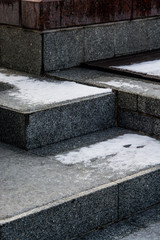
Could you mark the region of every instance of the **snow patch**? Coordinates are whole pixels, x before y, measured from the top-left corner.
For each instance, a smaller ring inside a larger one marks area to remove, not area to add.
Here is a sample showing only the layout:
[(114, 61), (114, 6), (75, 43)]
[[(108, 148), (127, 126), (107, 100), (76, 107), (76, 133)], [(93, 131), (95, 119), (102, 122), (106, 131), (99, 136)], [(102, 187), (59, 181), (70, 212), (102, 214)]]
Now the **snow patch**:
[(112, 66), (112, 67), (126, 70), (130, 70), (131, 71), (143, 73), (149, 75), (160, 76), (160, 60), (154, 60), (152, 61), (148, 61), (140, 63), (132, 64), (132, 65), (116, 66)]
[(55, 156), (56, 160), (64, 164), (70, 164), (83, 163), (87, 165), (95, 161), (100, 162), (101, 165), (103, 165), (102, 161), (114, 170), (124, 170), (131, 169), (137, 167), (154, 166), (152, 165), (160, 164), (160, 142), (153, 138), (145, 136), (134, 134), (125, 134), (112, 139), (91, 145), (87, 147), (83, 147), (69, 152), (65, 154), (60, 154)]
[(65, 82), (57, 81), (49, 82), (44, 80), (42, 81), (36, 79), (23, 76), (12, 75), (8, 75), (4, 73), (0, 73), (0, 82), (12, 84), (18, 89), (9, 92), (9, 96), (30, 104), (48, 104), (67, 101), (67, 100), (71, 100), (90, 96), (105, 93), (109, 93), (113, 91), (111, 89), (92, 87), (72, 82), (63, 81)]
[(140, 86), (139, 85), (134, 83), (135, 82), (125, 82), (122, 80), (116, 80), (118, 81), (114, 80), (110, 80), (112, 81), (104, 82), (100, 82), (101, 84), (105, 84), (113, 87), (122, 88), (122, 87), (136, 89), (134, 90), (139, 90), (145, 92), (149, 90), (148, 87)]

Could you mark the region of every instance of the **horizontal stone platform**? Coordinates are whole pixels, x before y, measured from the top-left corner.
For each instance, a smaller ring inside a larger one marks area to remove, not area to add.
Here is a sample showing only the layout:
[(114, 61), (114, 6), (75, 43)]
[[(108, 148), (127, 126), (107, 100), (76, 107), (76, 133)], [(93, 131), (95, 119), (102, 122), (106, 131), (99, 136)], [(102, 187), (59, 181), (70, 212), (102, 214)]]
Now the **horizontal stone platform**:
[(114, 128), (69, 140), (63, 142), (27, 152), (5, 144), (0, 143), (0, 182), (4, 184), (0, 184), (0, 205), (3, 206), (0, 210), (0, 232), (2, 240), (8, 240), (15, 239), (19, 240), (34, 239), (68, 239), (89, 231), (99, 226), (120, 220), (127, 216), (143, 210), (151, 206), (160, 202), (160, 178), (159, 141), (130, 131), (118, 128)]
[(96, 61), (92, 61), (84, 64), (84, 66), (88, 67), (89, 68), (100, 70), (113, 73), (118, 74), (134, 77), (139, 77), (144, 79), (156, 81), (160, 81), (160, 50), (153, 50), (155, 51), (151, 51), (134, 54), (123, 56), (116, 57), (109, 59)]
[(92, 24), (97, 24), (117, 21), (124, 20), (132, 20), (138, 18), (152, 17), (160, 15), (160, 7), (159, 0), (153, 0), (155, 1), (147, 0), (143, 1), (135, 0), (112, 0), (114, 1), (106, 0), (97, 1), (95, 0), (87, 0), (83, 1), (73, 0), (68, 1), (66, 0), (38, 0), (40, 1), (32, 0), (0, 0), (0, 24), (6, 24), (20, 26), (27, 28), (42, 30), (46, 30), (58, 28), (78, 26)]
[(153, 50), (160, 49), (160, 17), (156, 17), (152, 18), (147, 18), (129, 21), (123, 21), (79, 27), (64, 28), (46, 31), (39, 31), (24, 29), (22, 28), (4, 25), (0, 25), (0, 46), (1, 50), (0, 61), (0, 66), (40, 75), (42, 73), (49, 71), (63, 69), (78, 66), (82, 63), (109, 58)]

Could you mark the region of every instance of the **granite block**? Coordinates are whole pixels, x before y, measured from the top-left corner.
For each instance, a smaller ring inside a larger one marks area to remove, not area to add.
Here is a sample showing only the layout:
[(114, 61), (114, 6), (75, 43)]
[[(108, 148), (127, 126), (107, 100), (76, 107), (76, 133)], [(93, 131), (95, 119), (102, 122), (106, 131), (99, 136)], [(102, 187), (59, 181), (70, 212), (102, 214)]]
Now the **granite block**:
[(153, 50), (155, 49), (159, 49), (160, 47), (160, 40), (159, 42), (160, 34), (160, 18), (158, 17), (156, 18), (146, 19), (142, 20), (141, 31), (140, 41), (141, 43), (141, 48), (145, 51)]
[(122, 127), (137, 131), (140, 131), (147, 134), (153, 134), (154, 119), (139, 113), (126, 111), (124, 110), (118, 110), (118, 120), (117, 122), (119, 127)]
[(85, 31), (85, 44), (84, 42), (85, 48), (85, 62), (90, 61), (102, 59), (109, 58), (114, 56), (114, 24), (105, 24), (105, 25), (89, 27), (86, 27), (84, 31)]
[(86, 190), (85, 194), (76, 195), (72, 197), (68, 201), (62, 200), (58, 202), (52, 204), (48, 207), (42, 207), (37, 209), (29, 214), (25, 214), (25, 216), (13, 221), (9, 221), (0, 225), (1, 240), (10, 240), (17, 239), (15, 240), (49, 239), (61, 240), (62, 239), (68, 239), (86, 232), (98, 226), (117, 220), (118, 189), (116, 184), (105, 188), (100, 187), (94, 190), (87, 191)]
[(44, 71), (48, 71), (60, 69), (67, 68), (78, 65), (83, 62), (83, 58), (84, 54), (83, 51), (83, 46), (84, 32), (82, 28), (78, 28), (76, 29), (69, 29), (61, 31), (55, 31), (47, 33), (44, 33), (43, 38), (43, 48), (44, 52), (43, 55), (44, 67)]
[(158, 169), (154, 171), (149, 171), (148, 173), (144, 174), (141, 175), (134, 178), (129, 179), (126, 181), (119, 184), (119, 219), (123, 218), (139, 211), (141, 211), (151, 206), (160, 202), (160, 170)]
[(13, 110), (0, 108), (0, 140), (26, 149), (30, 149), (38, 147), (74, 137), (93, 132), (100, 130), (106, 129), (115, 125), (114, 111), (115, 103), (115, 97), (113, 93), (98, 95), (93, 97), (76, 100), (71, 102), (63, 103), (45, 108), (37, 111), (33, 110), (30, 112), (18, 112)]
[(119, 22), (116, 24), (115, 25), (115, 54), (116, 56), (126, 54), (130, 54), (138, 52), (142, 51), (141, 50), (141, 46), (140, 42), (141, 34), (141, 20), (134, 20), (136, 21), (131, 21)]
[(155, 136), (160, 137), (160, 119), (156, 118), (154, 120), (153, 133)]
[(114, 109), (115, 99), (114, 94), (107, 94), (109, 95), (99, 97), (95, 97), (89, 100), (81, 101), (70, 104), (64, 105), (51, 109), (34, 113), (29, 116), (29, 124), (27, 128), (27, 148), (29, 149), (38, 147), (56, 142), (73, 137), (80, 136), (92, 132), (109, 128), (114, 126), (115, 122), (114, 115)]
[(23, 114), (11, 111), (6, 109), (0, 108), (0, 141), (7, 142), (5, 143), (10, 143), (17, 146), (24, 148), (26, 144), (26, 136), (25, 131), (26, 125), (25, 127), (27, 120), (27, 116), (23, 115)]
[(160, 117), (160, 99), (156, 99), (142, 96), (138, 96), (138, 111), (144, 113), (151, 115), (154, 117)]
[(137, 111), (137, 95), (125, 92), (122, 92), (118, 91), (118, 107), (134, 111)]
[(0, 50), (1, 54), (0, 59), (0, 64), (5, 67), (18, 70), (25, 71), (30, 73), (39, 74), (41, 73), (42, 63), (42, 37), (40, 33), (38, 32), (30, 31), (19, 28), (3, 26), (0, 26)]
[(20, 9), (20, 0), (1, 0), (0, 3), (0, 24), (7, 24), (11, 25), (20, 26), (21, 22)]

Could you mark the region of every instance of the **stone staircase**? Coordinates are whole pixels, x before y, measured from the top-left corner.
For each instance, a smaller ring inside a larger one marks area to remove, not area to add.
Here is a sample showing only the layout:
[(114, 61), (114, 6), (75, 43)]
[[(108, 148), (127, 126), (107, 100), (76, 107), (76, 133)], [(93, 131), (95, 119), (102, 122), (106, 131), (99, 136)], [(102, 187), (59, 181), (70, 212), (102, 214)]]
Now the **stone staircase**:
[[(129, 78), (81, 68), (74, 69), (48, 73), (48, 77), (35, 77), (1, 69), (0, 80), (3, 84), (0, 96), (0, 140), (4, 142), (0, 144), (0, 176), (1, 180), (0, 193), (1, 208), (0, 213), (0, 235), (2, 240), (63, 239), (79, 238), (83, 234), (97, 227), (120, 220), (156, 204), (160, 202), (160, 166), (159, 155), (160, 141), (143, 134), (160, 137), (153, 130), (155, 125), (150, 125), (151, 121), (157, 122), (159, 118), (157, 111), (158, 104), (152, 104), (150, 92), (146, 90), (146, 96), (141, 94), (142, 89), (127, 85), (118, 87), (114, 85), (117, 79), (122, 83), (134, 80)], [(160, 88), (159, 83), (153, 84), (134, 79), (139, 82), (139, 86), (143, 85), (156, 89)], [(131, 118), (128, 114), (138, 118)], [(155, 89), (153, 94), (158, 94)], [(15, 146), (5, 144), (10, 143)]]

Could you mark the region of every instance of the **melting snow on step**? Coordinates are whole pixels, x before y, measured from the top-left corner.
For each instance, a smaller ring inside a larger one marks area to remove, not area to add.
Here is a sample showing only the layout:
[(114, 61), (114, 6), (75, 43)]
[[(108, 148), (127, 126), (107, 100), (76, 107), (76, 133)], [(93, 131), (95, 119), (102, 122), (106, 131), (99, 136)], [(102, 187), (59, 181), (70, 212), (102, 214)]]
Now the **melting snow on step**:
[(149, 75), (160, 76), (160, 60), (156, 60), (152, 61), (148, 61), (134, 64), (130, 65), (118, 66), (112, 66), (112, 67), (126, 70), (130, 70), (131, 71), (143, 73)]
[(96, 161), (100, 163), (102, 159), (110, 167), (113, 169), (126, 170), (133, 167), (137, 166), (138, 167), (153, 166), (160, 163), (160, 141), (150, 137), (134, 134), (125, 134), (112, 139), (91, 145), (74, 150), (64, 154), (54, 156), (56, 160), (64, 164), (74, 164), (78, 163), (91, 164)]
[(86, 97), (90, 96), (104, 93), (108, 93), (112, 91), (111, 89), (92, 87), (86, 85), (78, 84), (78, 83), (63, 81), (65, 82), (57, 81), (50, 82), (48, 81), (41, 81), (36, 79), (23, 76), (12, 75), (8, 75), (4, 73), (0, 73), (0, 82), (7, 83), (14, 85), (17, 88), (13, 91), (12, 89), (9, 93), (9, 96), (28, 103), (33, 104), (48, 104), (67, 101), (70, 100)]

